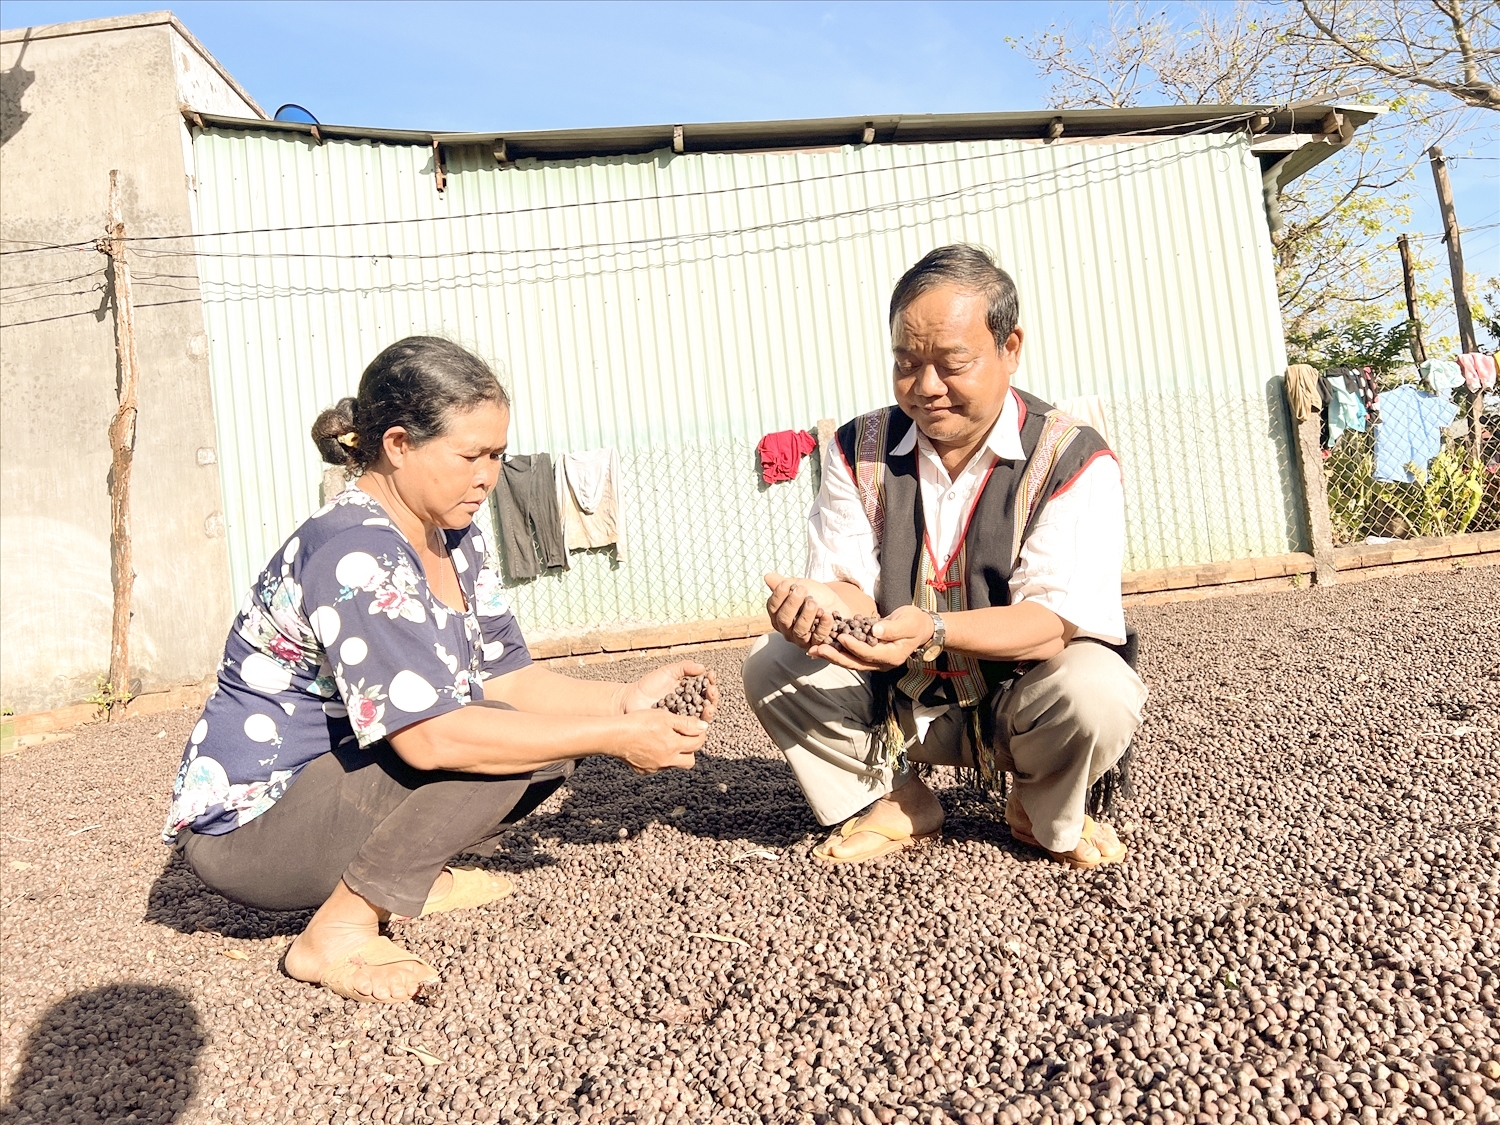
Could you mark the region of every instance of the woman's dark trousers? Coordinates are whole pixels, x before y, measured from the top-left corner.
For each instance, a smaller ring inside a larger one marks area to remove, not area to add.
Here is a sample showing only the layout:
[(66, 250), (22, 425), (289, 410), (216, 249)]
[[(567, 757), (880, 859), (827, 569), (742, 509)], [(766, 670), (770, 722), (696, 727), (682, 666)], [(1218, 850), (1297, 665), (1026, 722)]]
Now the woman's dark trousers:
[(540, 806), (573, 771), (572, 761), (557, 763), (525, 775), (493, 776), (445, 771), (419, 771), (405, 763), (385, 741), (361, 751), (352, 742), (309, 763), (269, 811), (223, 836), (181, 832), (178, 846), (190, 867), (210, 888), (235, 901), (259, 909), (285, 911), (318, 908), (341, 881), (376, 907), (407, 917), (419, 916), (432, 886), (446, 864), (457, 854), (492, 855), (507, 827)]

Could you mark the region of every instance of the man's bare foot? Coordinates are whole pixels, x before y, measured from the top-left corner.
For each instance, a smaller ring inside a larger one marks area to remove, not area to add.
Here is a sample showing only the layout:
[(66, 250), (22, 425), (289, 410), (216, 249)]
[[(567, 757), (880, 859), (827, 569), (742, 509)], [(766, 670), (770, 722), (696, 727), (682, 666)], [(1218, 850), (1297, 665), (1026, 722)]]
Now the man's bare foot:
[(1077, 845), (1069, 852), (1054, 852), (1040, 844), (1034, 834), (1032, 822), (1013, 789), (1008, 799), (1005, 815), (1013, 836), (1017, 841), (1046, 851), (1053, 859), (1073, 867), (1088, 868), (1118, 862), (1123, 858), (1127, 850), (1110, 824), (1095, 821), (1090, 817), (1085, 817), (1084, 831)]
[[(288, 949), (283, 962), (286, 973), (295, 979), (321, 984), (331, 968), (371, 939), (379, 936), (379, 924), (386, 915), (341, 882), (334, 892)], [(439, 979), (432, 969), (417, 960), (389, 964), (359, 966), (346, 982), (352, 989), (374, 999), (387, 1002), (410, 999), (421, 985)]]
[(867, 824), (875, 825), (899, 835), (919, 836), (937, 832), (944, 822), (944, 813), (936, 797), (920, 778), (913, 774), (904, 784), (869, 807), (847, 836), (836, 835), (824, 846), (828, 855), (839, 860), (860, 855), (878, 848), (891, 838), (883, 834), (859, 829)]

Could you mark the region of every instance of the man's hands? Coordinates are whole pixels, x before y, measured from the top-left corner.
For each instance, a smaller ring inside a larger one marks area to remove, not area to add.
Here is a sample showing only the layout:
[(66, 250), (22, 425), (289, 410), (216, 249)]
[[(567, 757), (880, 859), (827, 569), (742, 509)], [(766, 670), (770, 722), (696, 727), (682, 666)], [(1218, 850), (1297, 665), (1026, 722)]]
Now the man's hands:
[[(633, 683), (623, 685), (619, 709), (626, 717), (627, 738), (614, 755), (624, 760), (638, 774), (647, 775), (664, 768), (693, 768), (696, 754), (705, 742), (709, 723), (715, 715), (719, 699), (715, 673), (699, 664), (688, 661), (661, 666)], [(655, 706), (672, 691), (684, 676), (707, 675), (708, 683), (701, 718), (678, 716)]]
[(854, 670), (870, 672), (891, 669), (904, 664), (912, 652), (925, 646), (934, 634), (930, 615), (914, 606), (901, 607), (873, 627), (878, 642), (870, 646), (846, 637), (836, 642), (831, 637), (837, 616), (853, 616), (855, 612), (837, 590), (826, 584), (803, 578), (789, 578), (773, 572), (764, 575), (771, 592), (766, 608), (775, 631), (813, 656)]
[(915, 606), (901, 606), (887, 617), (881, 619), (872, 629), (877, 639), (875, 644), (866, 644), (846, 637), (837, 642), (824, 640), (807, 648), (809, 655), (826, 660), (849, 669), (866, 672), (883, 671), (904, 665), (912, 654), (927, 645), (935, 633), (931, 615)]
[(805, 650), (811, 651), (812, 646), (826, 644), (831, 637), (835, 614), (850, 616), (852, 612), (842, 597), (826, 584), (803, 578), (791, 579), (771, 571), (763, 577), (771, 592), (767, 602), (767, 611), (773, 627), (785, 638)]

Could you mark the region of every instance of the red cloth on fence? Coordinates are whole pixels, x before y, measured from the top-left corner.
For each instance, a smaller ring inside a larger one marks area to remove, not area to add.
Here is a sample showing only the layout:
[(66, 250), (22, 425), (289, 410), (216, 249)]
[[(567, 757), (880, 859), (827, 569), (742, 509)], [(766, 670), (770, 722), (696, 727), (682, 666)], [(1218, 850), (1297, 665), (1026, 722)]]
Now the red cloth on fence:
[(765, 435), (756, 446), (761, 460), (764, 483), (771, 484), (793, 480), (797, 474), (801, 458), (816, 448), (816, 439), (806, 431), (788, 430)]

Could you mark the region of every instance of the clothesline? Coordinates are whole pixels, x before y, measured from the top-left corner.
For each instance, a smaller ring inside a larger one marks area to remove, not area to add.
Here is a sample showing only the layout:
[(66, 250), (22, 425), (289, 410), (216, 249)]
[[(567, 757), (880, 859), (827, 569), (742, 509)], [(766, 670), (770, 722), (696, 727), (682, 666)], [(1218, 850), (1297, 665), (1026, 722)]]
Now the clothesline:
[(1462, 386), (1480, 397), (1497, 386), (1496, 357), (1483, 352), (1464, 354), (1453, 360), (1427, 360), (1417, 366), (1421, 384), (1406, 383), (1379, 393), (1370, 367), (1331, 367), (1321, 372), (1309, 364), (1289, 365), (1284, 380), (1288, 402), (1298, 423), (1320, 414), (1320, 444), (1326, 458), (1345, 431), (1365, 432), (1373, 427), (1373, 477), (1376, 482), (1415, 483), (1414, 471), (1425, 473), (1442, 450), (1444, 431), (1456, 422), (1460, 409), (1452, 400), (1452, 392)]
[(494, 493), (500, 517), (499, 539), (503, 547), (506, 573), (514, 581), (538, 577), (545, 570), (570, 569), (570, 552), (612, 546), (617, 561), (626, 560), (623, 475), (619, 455), (614, 446), (584, 452), (559, 454), (555, 460), (549, 454), (511, 455), (505, 459)]

